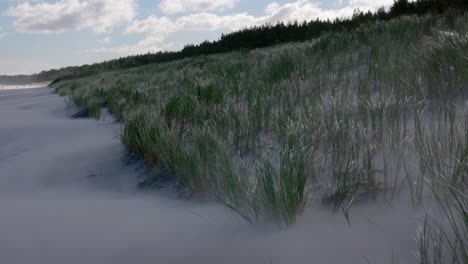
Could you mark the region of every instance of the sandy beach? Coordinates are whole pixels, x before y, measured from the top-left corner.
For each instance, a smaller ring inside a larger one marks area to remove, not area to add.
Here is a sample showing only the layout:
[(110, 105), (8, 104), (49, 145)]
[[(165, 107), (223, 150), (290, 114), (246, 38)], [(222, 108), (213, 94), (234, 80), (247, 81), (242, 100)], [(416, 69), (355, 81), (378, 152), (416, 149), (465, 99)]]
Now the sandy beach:
[(138, 175), (144, 172), (124, 162), (125, 151), (118, 137), (120, 126), (108, 115), (99, 121), (88, 119), (70, 119), (76, 109), (48, 88), (26, 88), (24, 89), (0, 89), (0, 263), (16, 264), (109, 263), (284, 263), (392, 263), (415, 263), (415, 235), (418, 219), (423, 212), (411, 208), (372, 203), (352, 208), (350, 226), (341, 213), (332, 214), (329, 210), (308, 209), (297, 225), (280, 231), (276, 226), (250, 226), (217, 204), (180, 200), (155, 192), (147, 193), (136, 189)]
[(34, 83), (26, 85), (8, 85), (0, 84), (0, 90), (14, 90), (25, 89), (29, 89), (40, 88), (45, 87), (49, 85), (49, 82), (44, 82), (42, 83)]

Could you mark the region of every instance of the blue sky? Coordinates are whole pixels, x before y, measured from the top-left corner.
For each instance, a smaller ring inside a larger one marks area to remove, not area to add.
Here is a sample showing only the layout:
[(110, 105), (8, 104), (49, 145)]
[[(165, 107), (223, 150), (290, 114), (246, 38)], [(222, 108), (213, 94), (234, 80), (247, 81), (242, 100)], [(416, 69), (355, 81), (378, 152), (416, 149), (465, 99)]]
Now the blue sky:
[(228, 32), (248, 26), (281, 21), (308, 20), (319, 18), (325, 19), (352, 15), (353, 9), (374, 10), (381, 6), (390, 6), (394, 0), (227, 0), (28, 0), (0, 0), (0, 75), (9, 74), (32, 73), (64, 66), (86, 64), (128, 55), (163, 50), (177, 50), (188, 44), (217, 39), (224, 32)]

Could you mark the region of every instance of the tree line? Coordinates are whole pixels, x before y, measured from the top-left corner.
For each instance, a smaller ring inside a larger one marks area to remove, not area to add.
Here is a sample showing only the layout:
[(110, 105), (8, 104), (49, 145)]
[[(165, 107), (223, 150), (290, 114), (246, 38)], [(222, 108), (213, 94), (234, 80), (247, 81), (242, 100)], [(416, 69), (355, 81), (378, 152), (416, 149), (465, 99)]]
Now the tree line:
[(276, 24), (268, 24), (246, 28), (227, 34), (222, 34), (219, 40), (203, 42), (197, 45), (187, 45), (181, 51), (149, 53), (135, 56), (130, 56), (95, 64), (63, 68), (46, 71), (29, 76), (0, 76), (0, 82), (8, 81), (12, 82), (20, 80), (27, 81), (33, 80), (38, 81), (58, 80), (60, 79), (81, 77), (108, 71), (131, 68), (153, 63), (160, 63), (198, 56), (205, 55), (266, 47), (289, 42), (302, 42), (316, 38), (326, 33), (353, 29), (365, 23), (370, 23), (380, 20), (387, 21), (401, 16), (412, 15), (440, 14), (451, 8), (464, 11), (468, 9), (468, 1), (464, 0), (420, 0), (413, 2), (406, 0), (396, 0), (388, 11), (382, 7), (375, 12), (355, 10), (353, 16), (348, 18), (337, 18), (333, 21), (316, 19), (309, 21), (288, 23), (280, 22)]

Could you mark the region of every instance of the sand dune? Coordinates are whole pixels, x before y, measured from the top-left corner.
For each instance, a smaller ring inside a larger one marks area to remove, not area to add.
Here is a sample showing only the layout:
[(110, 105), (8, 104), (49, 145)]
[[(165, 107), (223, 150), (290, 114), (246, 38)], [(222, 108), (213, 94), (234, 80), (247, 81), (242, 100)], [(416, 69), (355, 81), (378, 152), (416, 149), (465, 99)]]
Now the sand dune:
[(351, 210), (351, 227), (341, 214), (332, 214), (327, 210), (309, 209), (296, 226), (285, 230), (279, 230), (273, 226), (249, 226), (217, 204), (176, 200), (167, 195), (155, 193), (144, 193), (135, 188), (140, 170), (123, 162), (124, 150), (117, 136), (120, 126), (109, 116), (98, 122), (88, 119), (69, 119), (75, 109), (48, 88), (31, 89), (0, 89), (0, 263), (16, 264), (113, 263), (319, 263), (391, 263), (392, 257), (400, 263), (415, 263), (415, 244), (414, 237), (420, 212), (410, 208), (376, 204), (357, 206)]

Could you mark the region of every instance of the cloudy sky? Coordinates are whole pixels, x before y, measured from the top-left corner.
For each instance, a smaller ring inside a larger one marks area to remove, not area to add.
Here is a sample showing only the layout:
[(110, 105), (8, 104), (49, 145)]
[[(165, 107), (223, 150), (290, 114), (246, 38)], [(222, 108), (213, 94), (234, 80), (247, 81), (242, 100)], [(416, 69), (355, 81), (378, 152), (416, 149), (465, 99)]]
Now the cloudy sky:
[(0, 0), (0, 74), (34, 73), (43, 70), (70, 65), (77, 65), (95, 62), (132, 54), (163, 50), (177, 50), (190, 43), (199, 43), (205, 40), (215, 40), (223, 33), (258, 24), (273, 23), (280, 21), (309, 20), (319, 18), (325, 19), (352, 15), (354, 9), (367, 10), (374, 10), (381, 6), (390, 6), (394, 0), (178, 0)]

